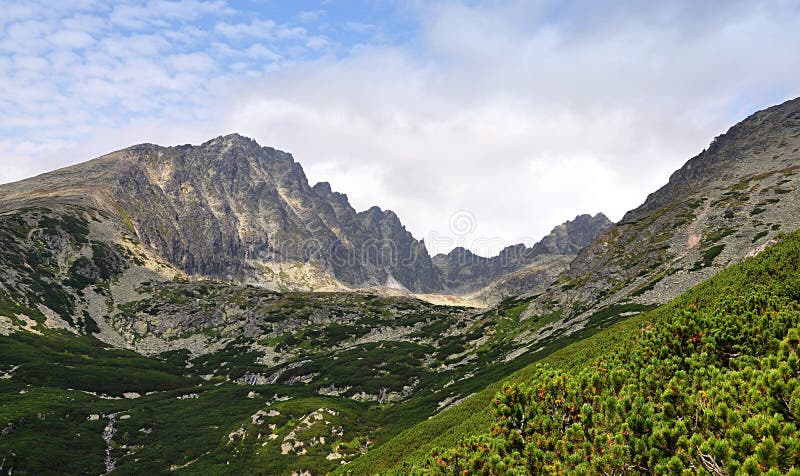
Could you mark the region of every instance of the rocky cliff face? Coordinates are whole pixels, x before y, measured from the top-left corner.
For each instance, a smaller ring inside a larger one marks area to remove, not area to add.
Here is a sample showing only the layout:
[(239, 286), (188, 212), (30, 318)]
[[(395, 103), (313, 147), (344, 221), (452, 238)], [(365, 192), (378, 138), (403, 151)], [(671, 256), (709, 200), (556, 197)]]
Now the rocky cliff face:
[(576, 256), (572, 254), (542, 254), (533, 258), (531, 263), (517, 270), (501, 276), (467, 296), (475, 303), (482, 303), (487, 306), (491, 307), (510, 297), (525, 295), (529, 296), (541, 292), (557, 280), (561, 275), (569, 270), (569, 266)]
[[(603, 232), (610, 228), (613, 224), (605, 215), (599, 213), (595, 216), (581, 215), (556, 227), (539, 242), (529, 248), (522, 244), (506, 247), (497, 256), (488, 258), (479, 256), (463, 248), (456, 248), (447, 254), (441, 254), (434, 257), (434, 263), (441, 270), (444, 284), (449, 289), (462, 293), (476, 291), (505, 276), (535, 264), (535, 270), (547, 272), (537, 275), (542, 278), (529, 283), (531, 273), (519, 274), (517, 279), (510, 277), (504, 281), (509, 293), (511, 289), (520, 291), (515, 294), (538, 289), (551, 283), (544, 277), (557, 274), (556, 269), (561, 271), (565, 259), (543, 260), (539, 258), (545, 255), (574, 257), (578, 251), (592, 242)], [(547, 263), (559, 264), (555, 267), (548, 267)]]
[(546, 239), (529, 250), (523, 245), (508, 248), (495, 258), (480, 258), (461, 248), (433, 261), (422, 242), (413, 238), (393, 212), (375, 207), (356, 213), (345, 195), (333, 191), (327, 182), (310, 186), (301, 166), (287, 153), (258, 145), (255, 141), (235, 134), (214, 139), (198, 146), (163, 147), (150, 144), (137, 145), (87, 162), (17, 183), (0, 186), (0, 207), (8, 209), (36, 204), (51, 208), (69, 203), (101, 211), (103, 216), (116, 223), (123, 233), (189, 275), (256, 284), (279, 289), (323, 290), (383, 286), (416, 292), (464, 293), (474, 291), (501, 277), (532, 264), (536, 257), (544, 254), (573, 255), (611, 224), (605, 216), (581, 216), (556, 228)]
[(412, 291), (434, 291), (443, 289), (438, 273), (421, 242), (413, 238), (394, 213), (375, 207), (357, 214), (343, 194), (333, 192), (326, 182), (310, 187), (300, 165), (287, 153), (260, 146), (252, 140), (234, 134), (211, 140), (199, 146), (163, 147), (147, 144), (135, 146), (92, 161), (1, 188), (6, 204), (34, 199), (49, 201), (70, 201), (98, 208), (124, 226), (132, 237), (187, 273), (224, 279), (261, 282), (270, 281), (271, 263), (289, 263), (313, 266), (321, 275), (328, 274), (345, 284), (356, 287), (396, 282)]
[(599, 235), (612, 227), (613, 223), (601, 212), (593, 216), (586, 214), (577, 216), (574, 220), (568, 221), (556, 227), (545, 237), (531, 248), (531, 254), (577, 255), (580, 250), (594, 242)]

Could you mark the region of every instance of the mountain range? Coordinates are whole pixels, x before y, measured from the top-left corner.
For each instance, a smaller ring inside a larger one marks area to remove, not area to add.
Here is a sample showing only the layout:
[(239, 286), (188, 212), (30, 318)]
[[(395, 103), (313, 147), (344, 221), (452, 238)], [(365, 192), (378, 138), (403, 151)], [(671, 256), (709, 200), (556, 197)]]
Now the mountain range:
[[(646, 334), (676, 302), (689, 314), (722, 285), (695, 288), (724, 270), (758, 255), (800, 228), (800, 98), (755, 113), (716, 138), (615, 225), (603, 215), (581, 215), (558, 226), (534, 246), (512, 245), (493, 257), (480, 257), (461, 247), (435, 256), (406, 230), (396, 213), (376, 207), (358, 212), (325, 182), (310, 186), (300, 165), (289, 155), (233, 133), (195, 146), (136, 145), (86, 162), (0, 187), (0, 458), (0, 472), (19, 474), (64, 473), (301, 474), (403, 472), (426, 457), (406, 460), (410, 453), (455, 445), (462, 438), (487, 430), (487, 404), (507, 380), (537, 375), (536, 363), (598, 368), (605, 348), (624, 349), (627, 341)], [(709, 337), (692, 333), (692, 345)]]
[(12, 184), (0, 186), (0, 206), (6, 208), (35, 202), (45, 207), (89, 207), (108, 219), (117, 230), (142, 244), (144, 248), (190, 276), (247, 282), (273, 289), (306, 290), (393, 287), (419, 293), (471, 293), (505, 275), (531, 265), (542, 255), (573, 256), (612, 224), (604, 215), (581, 216), (554, 229), (552, 233), (531, 248), (520, 245), (505, 248), (497, 257), (485, 258), (460, 248), (432, 260), (423, 242), (412, 237), (394, 212), (376, 207), (357, 213), (344, 194), (333, 192), (326, 181), (310, 187), (302, 168), (290, 154), (258, 145), (255, 141), (233, 133), (196, 146), (162, 147), (150, 144), (135, 145), (94, 160)]

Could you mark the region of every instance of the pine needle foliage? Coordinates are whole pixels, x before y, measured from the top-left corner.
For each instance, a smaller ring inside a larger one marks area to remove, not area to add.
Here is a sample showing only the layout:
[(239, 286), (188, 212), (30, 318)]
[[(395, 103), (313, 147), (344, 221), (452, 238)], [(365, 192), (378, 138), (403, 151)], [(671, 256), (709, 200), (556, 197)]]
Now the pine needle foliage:
[(740, 265), (735, 266), (655, 312), (634, 341), (608, 351), (604, 356), (576, 370), (565, 371), (541, 366), (529, 383), (507, 386), (497, 393), (492, 405), (496, 420), (491, 432), (464, 440), (455, 448), (435, 450), (416, 474), (477, 475), (566, 474), (611, 475), (627, 474), (800, 475), (800, 277), (800, 233), (784, 236), (780, 243)]

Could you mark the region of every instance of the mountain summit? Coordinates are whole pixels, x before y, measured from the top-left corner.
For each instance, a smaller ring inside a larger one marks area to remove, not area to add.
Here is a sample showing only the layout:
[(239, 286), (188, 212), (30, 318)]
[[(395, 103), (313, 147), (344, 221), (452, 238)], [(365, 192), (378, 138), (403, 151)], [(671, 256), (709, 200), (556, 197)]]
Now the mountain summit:
[(774, 242), (778, 234), (800, 228), (800, 196), (797, 192), (800, 166), (800, 97), (753, 114), (713, 140), (708, 148), (689, 160), (671, 176), (667, 184), (649, 195), (643, 204), (626, 213), (618, 224), (580, 251), (569, 267), (569, 271), (533, 302), (528, 314), (533, 315), (557, 309), (570, 319), (553, 328), (553, 332), (568, 332), (583, 326), (602, 309), (622, 310), (626, 304), (646, 305), (659, 304), (674, 298), (691, 287), (710, 278), (722, 268), (756, 254)]
[[(559, 259), (547, 261), (552, 265), (544, 268), (536, 267), (544, 273), (538, 283), (527, 282), (526, 287), (520, 288), (519, 292), (539, 289), (543, 285), (550, 284), (552, 277), (565, 269), (565, 265), (569, 263), (582, 248), (589, 245), (602, 233), (614, 225), (602, 212), (593, 216), (586, 214), (578, 216), (557, 226), (539, 242), (529, 248), (522, 244), (513, 245), (505, 248), (495, 257), (486, 258), (476, 255), (470, 251), (461, 247), (453, 249), (450, 253), (436, 255), (433, 260), (435, 265), (442, 270), (444, 283), (447, 288), (459, 292), (473, 292), (505, 276), (532, 265), (544, 263), (544, 256)], [(562, 265), (554, 266), (557, 262)]]
[[(644, 387), (629, 386), (633, 398), (646, 388), (673, 402), (675, 393), (664, 393), (649, 361), (660, 351), (679, 373), (695, 369), (696, 401), (707, 402), (710, 356), (725, 366), (738, 366), (743, 331), (753, 345), (747, 366), (764, 355), (765, 343), (790, 358), (797, 337), (780, 342), (796, 312), (796, 267), (800, 236), (780, 234), (800, 228), (800, 100), (758, 112), (730, 130), (673, 175), (668, 183), (613, 226), (604, 215), (581, 215), (557, 227), (537, 244), (506, 247), (498, 256), (485, 258), (462, 248), (431, 258), (393, 212), (374, 207), (358, 213), (326, 183), (309, 186), (301, 166), (289, 155), (236, 135), (220, 137), (198, 146), (137, 145), (91, 161), (0, 188), (0, 381), (5, 392), (1, 466), (17, 473), (100, 474), (114, 468), (132, 474), (177, 470), (194, 474), (298, 474), (338, 472), (369, 475), (398, 462), (400, 475), (409, 471), (400, 458), (454, 442), (453, 436), (485, 425), (480, 409), (494, 399), (503, 382), (540, 375), (528, 394), (505, 393), (511, 406), (546, 402), (547, 394), (563, 400), (565, 379), (552, 377), (557, 367), (591, 369), (590, 387), (572, 394), (590, 403), (570, 405), (569, 414), (594, 426), (591, 405), (596, 382), (606, 382), (607, 397), (620, 393), (615, 376), (650, 377)], [(786, 408), (785, 379), (757, 378), (758, 382), (776, 381), (774, 405), (763, 406), (765, 389), (754, 392), (753, 407), (784, 422), (774, 408)], [(729, 265), (762, 253), (756, 258), (652, 313), (648, 312)], [(518, 441), (501, 407), (498, 436), (518, 455)], [(534, 406), (544, 430), (553, 429), (550, 409)], [(627, 359), (643, 338), (654, 345), (638, 359)], [(473, 301), (497, 304), (480, 310), (456, 305)], [(607, 366), (605, 355), (620, 357), (621, 372)], [(461, 447), (482, 453), (487, 439)], [(572, 442), (571, 425), (553, 441)], [(406, 296), (407, 291), (461, 294)], [(644, 445), (652, 444), (652, 432), (644, 431)], [(664, 404), (663, 415), (681, 416)], [(437, 461), (457, 461), (437, 452)], [(354, 292), (296, 292), (347, 289)], [(753, 327), (758, 320), (778, 326)], [(621, 422), (615, 409), (609, 424)]]
[(546, 253), (572, 255), (611, 224), (604, 216), (559, 230), (551, 240), (508, 260), (502, 255), (493, 259), (447, 260), (432, 260), (423, 242), (414, 238), (394, 212), (376, 207), (357, 213), (344, 194), (334, 192), (326, 182), (310, 186), (302, 168), (289, 153), (258, 145), (254, 140), (232, 133), (195, 146), (163, 147), (151, 144), (136, 145), (87, 162), (16, 183), (0, 186), (0, 206), (37, 205), (51, 208), (70, 205), (101, 210), (121, 231), (188, 275), (255, 283), (269, 288), (319, 290), (391, 285), (414, 292), (471, 292), (499, 277), (524, 267), (536, 256)]

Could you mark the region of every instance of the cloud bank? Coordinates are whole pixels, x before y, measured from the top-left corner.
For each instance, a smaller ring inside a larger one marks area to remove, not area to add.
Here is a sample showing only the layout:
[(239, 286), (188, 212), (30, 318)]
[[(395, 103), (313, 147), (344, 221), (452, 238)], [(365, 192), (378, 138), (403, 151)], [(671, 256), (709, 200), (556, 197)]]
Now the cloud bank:
[[(375, 204), (395, 210), (414, 235), (425, 240), (432, 253), (463, 245), (485, 255), (513, 242), (533, 243), (555, 225), (578, 214), (604, 212), (615, 220), (663, 183), (674, 169), (705, 147), (712, 138), (757, 109), (799, 95), (800, 8), (793, 2), (610, 2), (576, 1), (422, 2), (393, 4), (389, 15), (398, 20), (382, 24), (379, 18), (351, 18), (333, 2), (270, 18), (269, 2), (258, 15), (244, 14), (238, 4), (195, 1), (120, 4), (111, 10), (86, 1), (61, 11), (33, 12), (22, 3), (0, 25), (0, 159), (0, 182), (17, 179), (138, 142), (193, 143), (234, 131), (294, 154), (312, 181), (327, 180), (360, 210)], [(451, 216), (464, 211), (475, 221), (467, 234), (450, 228)]]

